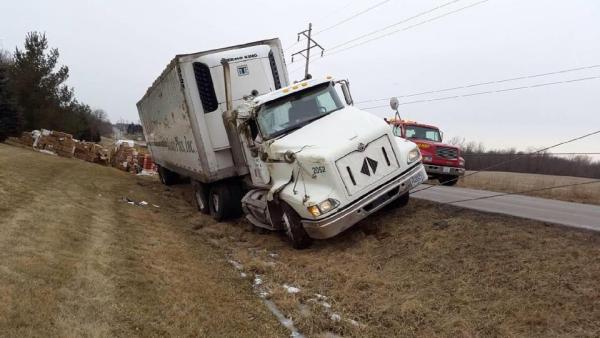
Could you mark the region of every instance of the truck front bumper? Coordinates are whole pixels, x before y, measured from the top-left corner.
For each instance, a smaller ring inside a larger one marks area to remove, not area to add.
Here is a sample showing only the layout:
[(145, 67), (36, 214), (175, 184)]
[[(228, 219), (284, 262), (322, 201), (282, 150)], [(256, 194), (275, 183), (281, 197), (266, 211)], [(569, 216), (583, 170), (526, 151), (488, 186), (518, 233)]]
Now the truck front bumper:
[(411, 169), (381, 186), (349, 205), (334, 214), (322, 219), (316, 220), (302, 220), (303, 227), (311, 238), (320, 239), (330, 238), (342, 232), (371, 214), (379, 210), (394, 200), (427, 180), (427, 174), (423, 165), (419, 163)]
[(464, 168), (457, 167), (441, 166), (430, 164), (424, 164), (425, 169), (428, 174), (431, 175), (446, 175), (459, 176), (463, 176), (465, 172)]

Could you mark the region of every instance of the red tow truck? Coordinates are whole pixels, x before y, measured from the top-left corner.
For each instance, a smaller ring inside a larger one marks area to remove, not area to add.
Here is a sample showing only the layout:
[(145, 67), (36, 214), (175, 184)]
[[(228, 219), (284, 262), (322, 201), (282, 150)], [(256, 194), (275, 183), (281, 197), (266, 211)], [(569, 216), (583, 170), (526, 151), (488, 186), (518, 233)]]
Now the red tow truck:
[(458, 181), (459, 177), (464, 175), (465, 171), (465, 162), (461, 155), (460, 148), (449, 144), (444, 144), (442, 139), (443, 135), (439, 128), (432, 126), (398, 118), (385, 120), (391, 125), (396, 136), (408, 139), (417, 144), (421, 152), (425, 169), (430, 179), (437, 179), (442, 185), (451, 186), (455, 185)]

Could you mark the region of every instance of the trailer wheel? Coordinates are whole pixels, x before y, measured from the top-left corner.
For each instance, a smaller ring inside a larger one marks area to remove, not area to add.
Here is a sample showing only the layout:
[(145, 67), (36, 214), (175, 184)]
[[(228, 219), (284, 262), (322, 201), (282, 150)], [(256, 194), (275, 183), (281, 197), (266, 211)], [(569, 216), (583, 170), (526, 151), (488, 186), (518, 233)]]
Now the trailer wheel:
[(219, 183), (212, 186), (208, 195), (208, 203), (211, 216), (217, 221), (222, 221), (228, 218), (234, 218), (239, 216), (242, 212), (241, 205), (241, 201), (242, 195), (240, 186), (234, 182), (228, 183)]
[(449, 176), (442, 176), (438, 178), (438, 180), (441, 185), (448, 186), (453, 186), (457, 184), (459, 177), (457, 176), (451, 176), (447, 175)]
[(158, 167), (158, 172), (161, 183), (168, 186), (172, 185), (177, 183), (179, 179), (179, 175), (178, 174), (167, 169), (161, 166)]
[(204, 214), (210, 214), (209, 199), (209, 193), (208, 195), (209, 186), (197, 181), (192, 181), (192, 185), (194, 189), (194, 200), (198, 210)]
[(302, 225), (301, 220), (298, 214), (288, 205), (282, 202), (282, 220), (283, 226), (287, 236), (291, 242), (292, 246), (296, 249), (303, 249), (308, 247), (312, 243), (312, 239), (308, 235)]

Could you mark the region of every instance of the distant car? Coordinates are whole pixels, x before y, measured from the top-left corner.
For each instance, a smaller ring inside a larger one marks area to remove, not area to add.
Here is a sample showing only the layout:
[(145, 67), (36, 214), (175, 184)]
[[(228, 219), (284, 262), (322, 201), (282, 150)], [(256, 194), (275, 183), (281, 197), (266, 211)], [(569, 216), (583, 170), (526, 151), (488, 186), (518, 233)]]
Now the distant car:
[(430, 179), (437, 179), (442, 185), (451, 186), (455, 185), (459, 179), (465, 172), (465, 162), (461, 155), (461, 151), (459, 147), (443, 143), (443, 135), (437, 127), (412, 121), (397, 119), (386, 120), (393, 128), (394, 135), (400, 137), (407, 139), (417, 144), (421, 152), (423, 164)]

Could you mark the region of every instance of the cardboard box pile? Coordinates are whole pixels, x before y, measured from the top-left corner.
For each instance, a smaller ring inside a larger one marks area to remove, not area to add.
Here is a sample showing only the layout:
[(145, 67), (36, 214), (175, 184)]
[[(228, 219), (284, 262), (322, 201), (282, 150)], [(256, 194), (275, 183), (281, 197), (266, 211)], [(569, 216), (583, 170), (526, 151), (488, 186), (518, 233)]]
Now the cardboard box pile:
[(75, 146), (74, 157), (82, 160), (95, 163), (108, 164), (108, 150), (100, 145), (95, 143), (82, 141), (76, 141)]
[(144, 158), (147, 153), (147, 149), (136, 145), (132, 142), (117, 142), (115, 147), (110, 157), (111, 161), (111, 165), (121, 170), (136, 173), (140, 172), (143, 168)]
[(20, 138), (20, 142), (25, 145), (28, 146), (33, 146), (34, 141), (34, 137), (33, 137), (31, 132), (23, 132)]
[(144, 171), (144, 173), (155, 174), (156, 170), (156, 166), (153, 162), (147, 148), (143, 145), (137, 144), (131, 140), (122, 140), (116, 141), (114, 146), (110, 150), (98, 144), (90, 142), (80, 141), (73, 139), (72, 135), (61, 132), (42, 129), (41, 131), (35, 130), (31, 132), (25, 132), (16, 140), (20, 143), (35, 149), (51, 152), (63, 157), (75, 158), (90, 162), (109, 165), (128, 172), (137, 173)]
[(71, 135), (66, 133), (54, 131), (49, 131), (43, 130), (40, 137), (37, 142), (37, 148), (41, 150), (48, 150), (54, 152), (58, 155), (64, 157), (72, 158), (75, 150), (76, 139), (75, 141)]

